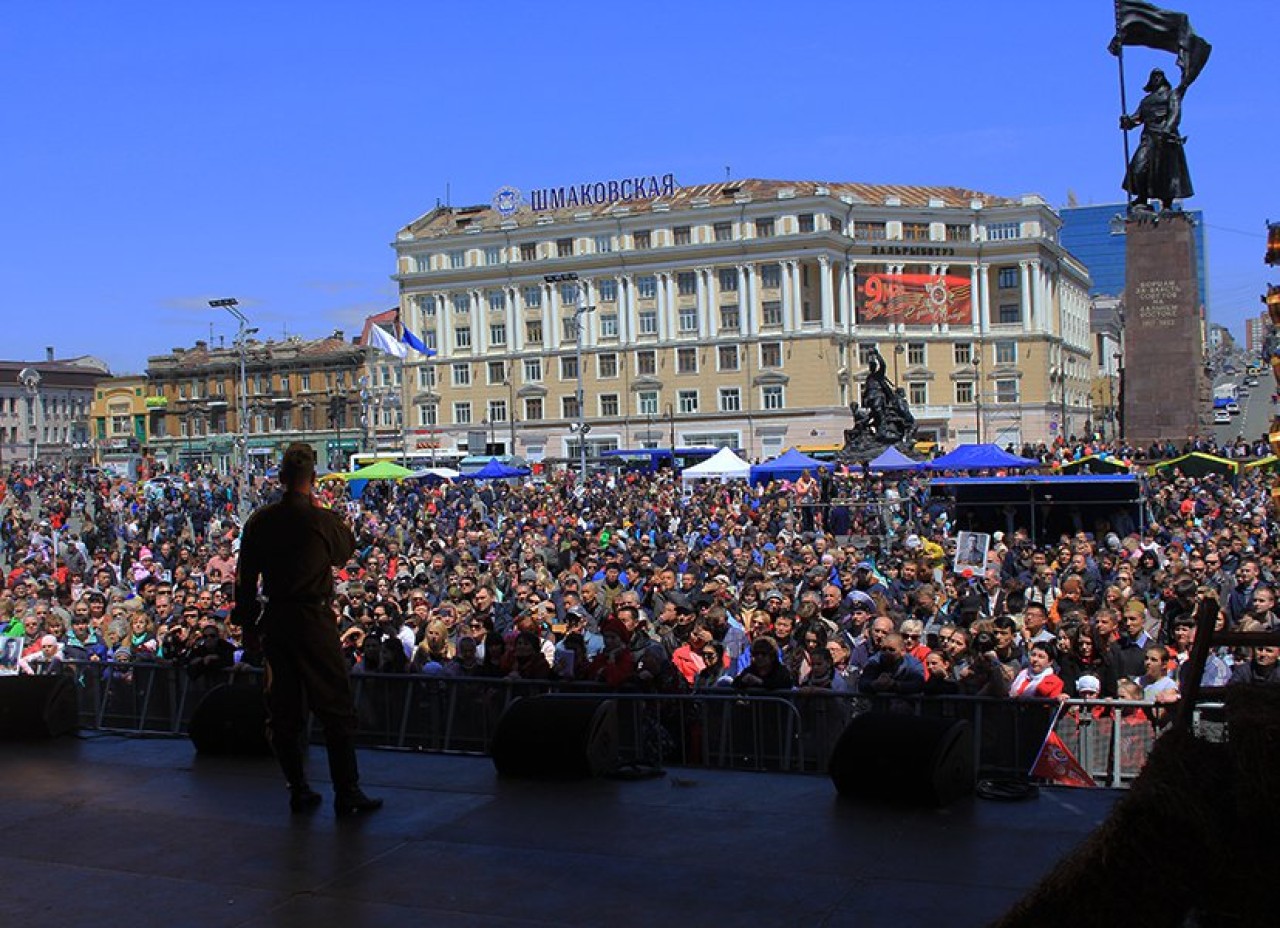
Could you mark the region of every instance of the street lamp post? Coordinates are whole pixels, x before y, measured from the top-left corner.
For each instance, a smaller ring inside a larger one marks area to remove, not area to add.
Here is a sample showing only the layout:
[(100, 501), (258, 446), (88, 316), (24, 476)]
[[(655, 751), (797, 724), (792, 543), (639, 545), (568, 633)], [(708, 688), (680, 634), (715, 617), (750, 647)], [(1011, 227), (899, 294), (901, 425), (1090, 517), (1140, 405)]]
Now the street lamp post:
[(978, 444), (983, 444), (981, 377), (981, 347), (977, 346), (971, 359), (974, 369), (974, 394), (976, 438)]
[(28, 395), (28, 419), (31, 432), (31, 460), (33, 467), (38, 460), (40, 417), (36, 416), (39, 405), (39, 388), (41, 377), (38, 371), (33, 368), (23, 368), (18, 375), (18, 379)]
[[(578, 421), (572, 430), (577, 433), (579, 445), (580, 471), (583, 481), (586, 477), (587, 459), (586, 441), (591, 427), (586, 421), (585, 398), (583, 379), (582, 347), (583, 343), (584, 316), (595, 311), (596, 306), (587, 304), (584, 289), (578, 285), (576, 305), (573, 318), (575, 335), (577, 376), (577, 389), (576, 393)], [(576, 282), (580, 279), (577, 273), (568, 273), (545, 275), (544, 280), (549, 283)]]
[(246, 315), (238, 309), (238, 300), (234, 298), (223, 298), (208, 301), (210, 308), (225, 308), (237, 320), (237, 332), (234, 344), (238, 350), (239, 360), (239, 415), (241, 479), (248, 481), (248, 440), (247, 419), (248, 411), (247, 388), (247, 357), (248, 337), (257, 333), (257, 329), (249, 326), (249, 321)]

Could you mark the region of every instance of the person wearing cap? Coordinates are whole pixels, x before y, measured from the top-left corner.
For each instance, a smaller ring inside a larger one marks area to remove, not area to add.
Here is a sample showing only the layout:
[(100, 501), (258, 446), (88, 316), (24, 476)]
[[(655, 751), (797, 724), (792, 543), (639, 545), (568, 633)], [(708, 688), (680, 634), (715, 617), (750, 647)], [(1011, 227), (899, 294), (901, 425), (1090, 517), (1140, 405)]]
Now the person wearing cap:
[[(333, 590), (332, 568), (344, 565), (355, 550), (355, 537), (338, 512), (320, 507), (313, 498), (315, 483), (315, 454), (310, 445), (295, 442), (285, 451), (278, 475), (284, 491), (280, 500), (256, 510), (244, 525), (232, 622), (244, 629), (260, 632), (267, 665), (266, 692), (269, 721), (268, 737), (291, 792), (290, 805), (295, 812), (311, 811), (320, 803), (320, 796), (310, 788), (305, 771), (305, 733), (308, 711), (320, 718), (324, 730), (337, 815), (380, 809), (382, 802), (361, 791), (355, 747), (356, 715), (346, 666), (330, 606)], [(265, 603), (259, 608), (259, 583)]]

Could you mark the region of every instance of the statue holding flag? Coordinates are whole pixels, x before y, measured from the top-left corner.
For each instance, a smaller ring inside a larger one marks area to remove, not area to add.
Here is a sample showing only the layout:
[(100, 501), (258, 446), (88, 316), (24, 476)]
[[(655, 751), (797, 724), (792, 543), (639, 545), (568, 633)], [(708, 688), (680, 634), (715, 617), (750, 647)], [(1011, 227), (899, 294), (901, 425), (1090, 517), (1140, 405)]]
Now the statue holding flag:
[[(1127, 166), (1123, 186), (1132, 198), (1131, 208), (1149, 210), (1149, 200), (1158, 200), (1166, 211), (1171, 208), (1173, 200), (1190, 197), (1193, 191), (1184, 151), (1185, 138), (1179, 132), (1183, 96), (1207, 62), (1212, 46), (1192, 31), (1186, 14), (1162, 10), (1143, 0), (1115, 0), (1116, 34), (1108, 48), (1119, 60), (1122, 115), (1119, 124), (1125, 132), (1125, 155)], [(1176, 88), (1172, 86), (1161, 69), (1153, 69), (1144, 88), (1145, 95), (1134, 113), (1130, 114), (1126, 105), (1123, 69), (1123, 48), (1127, 45), (1150, 47), (1175, 53), (1182, 76)], [(1130, 158), (1127, 131), (1142, 126), (1142, 135), (1137, 149)]]

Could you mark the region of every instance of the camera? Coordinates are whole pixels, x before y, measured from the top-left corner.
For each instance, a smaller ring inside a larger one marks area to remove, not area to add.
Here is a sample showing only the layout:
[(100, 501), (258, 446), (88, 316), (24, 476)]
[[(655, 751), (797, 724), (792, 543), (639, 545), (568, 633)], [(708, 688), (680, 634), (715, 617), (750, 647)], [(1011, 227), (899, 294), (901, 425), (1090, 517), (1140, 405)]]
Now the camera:
[(972, 650), (976, 653), (980, 654), (984, 654), (995, 650), (996, 646), (995, 636), (990, 631), (981, 631), (974, 637)]

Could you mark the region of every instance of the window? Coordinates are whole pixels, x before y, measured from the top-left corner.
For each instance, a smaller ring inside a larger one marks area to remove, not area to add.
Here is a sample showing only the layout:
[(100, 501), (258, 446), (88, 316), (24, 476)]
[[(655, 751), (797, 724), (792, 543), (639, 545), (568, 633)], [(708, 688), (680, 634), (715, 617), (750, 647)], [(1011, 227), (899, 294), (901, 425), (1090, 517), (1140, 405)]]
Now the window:
[(1015, 404), (1019, 402), (1018, 380), (1015, 378), (1008, 378), (1006, 379), (1000, 379), (995, 382), (995, 402), (999, 404)]
[(472, 420), (471, 417), (471, 405), (469, 401), (453, 402), (453, 420), (454, 424), (470, 424)]
[(636, 352), (636, 372), (638, 376), (652, 376), (656, 374), (656, 352), (653, 350), (643, 350)]
[(719, 287), (721, 291), (728, 292), (737, 292), (738, 288), (739, 275), (736, 269), (726, 268), (722, 268), (718, 272)]
[(576, 356), (563, 356), (559, 358), (560, 380), (565, 381), (573, 381), (577, 379), (578, 373), (578, 365)]
[(418, 386), (420, 390), (424, 390), (434, 388), (436, 384), (436, 368), (432, 365), (423, 365), (418, 367)]
[(561, 399), (561, 418), (568, 419), (576, 419), (580, 418), (578, 399), (576, 395), (563, 396)]
[(541, 320), (528, 320), (525, 324), (526, 342), (530, 345), (540, 345), (543, 341), (543, 324)]
[(527, 421), (541, 421), (544, 417), (543, 397), (529, 397), (524, 399), (524, 419)]
[(923, 342), (909, 342), (907, 345), (907, 363), (910, 365), (926, 365), (926, 344)]
[(434, 317), (437, 313), (437, 298), (433, 295), (423, 296), (418, 298), (418, 305), (424, 317)]
[(469, 350), (472, 344), (471, 335), (471, 329), (467, 327), (455, 329), (455, 349), (462, 350)]
[(759, 218), (754, 221), (755, 236), (760, 238), (773, 237), (775, 228), (775, 223), (773, 218)]
[(413, 271), (420, 273), (431, 271), (431, 258), (427, 255), (418, 255), (413, 258)]
[(1017, 303), (1010, 303), (1008, 304), (1001, 304), (998, 309), (998, 322), (1002, 324), (1015, 324), (1021, 322), (1021, 306)]
[(844, 222), (842, 218), (836, 216), (828, 215), (828, 222), (830, 230), (836, 234), (843, 234), (844, 228)]
[(305, 392), (311, 390), (311, 376), (310, 372), (303, 372), (301, 375), (301, 380), (300, 389)]
[(577, 303), (580, 291), (579, 286), (576, 282), (566, 282), (561, 284), (560, 289), (560, 297), (562, 305), (572, 305)]
[(693, 272), (679, 272), (677, 275), (677, 288), (679, 296), (692, 296), (696, 294), (697, 290), (697, 275)]
[(489, 246), (484, 248), (484, 259), (486, 265), (496, 265), (501, 263), (502, 259), (501, 248), (498, 246)]
[(924, 406), (928, 404), (928, 382), (918, 381), (908, 382), (908, 402), (913, 406)]
[(618, 354), (611, 352), (597, 354), (597, 377), (600, 379), (612, 379), (618, 377), (619, 371)]
[(696, 333), (698, 328), (698, 313), (696, 307), (684, 307), (679, 310), (678, 317), (679, 323), (679, 331), (682, 333)]
[(448, 256), (449, 262), (451, 268), (461, 268), (465, 267), (465, 251), (461, 250), (450, 251)]
[(453, 386), (458, 387), (463, 387), (470, 386), (471, 382), (471, 367), (469, 363), (456, 363), (451, 365), (451, 381)]
[(721, 387), (718, 391), (718, 410), (723, 413), (736, 413), (741, 411), (741, 397), (740, 388), (736, 387)]
[(640, 335), (657, 335), (657, 313), (653, 310), (643, 310), (638, 313), (638, 331)]
[(523, 362), (524, 380), (526, 383), (539, 382), (542, 380), (542, 362), (541, 358), (526, 358)]
[(506, 376), (506, 369), (505, 362), (499, 361), (489, 361), (486, 365), (486, 383), (490, 385), (505, 384)]
[(673, 241), (674, 245), (688, 245), (692, 243), (691, 226), (678, 226), (673, 229)]
[(520, 243), (520, 260), (524, 262), (529, 262), (536, 261), (538, 257), (538, 248), (537, 243)]
[(798, 231), (802, 234), (811, 233), (815, 231), (814, 214), (800, 214), (798, 217)]
[(595, 236), (594, 240), (595, 250), (598, 253), (609, 253), (613, 251), (613, 241), (610, 235), (605, 234)]
[(854, 237), (861, 240), (876, 241), (881, 241), (887, 238), (886, 224), (882, 222), (855, 222), (854, 227)]
[(562, 329), (561, 338), (562, 342), (576, 342), (578, 336), (579, 324), (578, 320), (574, 316), (562, 317)]
[(1020, 223), (1016, 222), (1001, 222), (987, 224), (987, 238), (992, 241), (1009, 240), (1020, 238)]
[(638, 393), (638, 411), (639, 415), (652, 416), (658, 415), (659, 399), (659, 394), (655, 391), (642, 391)]
[(735, 304), (731, 304), (720, 307), (720, 329), (723, 331), (737, 331), (740, 327), (740, 315), (739, 306)]
[(505, 292), (502, 290), (492, 290), (487, 292), (486, 297), (488, 305), (490, 311), (500, 311), (505, 310), (506, 306)]
[(422, 404), (417, 407), (418, 421), (420, 427), (438, 426), (438, 405), (433, 402), (428, 404)]
[(740, 367), (738, 346), (734, 345), (722, 345), (717, 347), (717, 360), (718, 370), (723, 371), (737, 371)]
[(699, 408), (699, 395), (697, 390), (679, 390), (677, 396), (677, 409), (679, 413), (686, 414), (697, 413)]
[(929, 238), (929, 223), (909, 222), (903, 224), (903, 240), (912, 241), (927, 241)]
[(715, 242), (722, 242), (731, 241), (733, 237), (732, 232), (732, 223), (728, 222), (718, 222), (713, 225), (713, 233)]
[(542, 302), (542, 287), (535, 285), (522, 287), (522, 299), (526, 307), (536, 308), (541, 306)]
[(599, 398), (599, 414), (603, 417), (617, 417), (619, 414), (619, 398), (617, 394), (601, 394)]
[(773, 411), (785, 409), (784, 387), (782, 385), (765, 385), (761, 390), (762, 408), (767, 411)]
[(766, 327), (778, 327), (782, 325), (782, 306), (781, 301), (764, 301), (761, 308), (762, 318), (762, 325)]
[(617, 302), (617, 283), (615, 279), (610, 278), (606, 278), (599, 281), (596, 289), (597, 297), (600, 302)]
[(645, 250), (651, 248), (651, 232), (647, 230), (641, 230), (633, 233), (633, 247), (638, 250)]
[(974, 383), (971, 381), (958, 381), (954, 383), (955, 393), (955, 404), (970, 404), (974, 402)]
[(766, 289), (778, 289), (781, 285), (781, 265), (773, 263), (761, 265), (760, 270), (762, 287)]
[(953, 355), (955, 364), (960, 365), (971, 364), (973, 357), (973, 346), (969, 343), (958, 343), (953, 346)]
[(507, 401), (504, 399), (496, 399), (488, 401), (488, 418), (491, 423), (506, 422), (508, 418), (507, 411)]
[(971, 228), (966, 224), (947, 224), (945, 227), (945, 237), (947, 241), (960, 242), (970, 241), (971, 237)]
[(561, 258), (569, 257), (573, 256), (573, 238), (563, 238), (556, 241), (557, 256)]
[(997, 273), (998, 287), (1002, 289), (1018, 289), (1020, 282), (1020, 269), (1017, 267), (1000, 267)]
[(615, 313), (601, 313), (598, 318), (600, 332), (599, 333), (601, 338), (614, 339), (618, 338), (618, 315)]
[(877, 351), (877, 346), (875, 342), (864, 342), (858, 344), (858, 361), (861, 366), (865, 366), (869, 365), (872, 354)]
[(1010, 340), (1001, 340), (995, 342), (994, 346), (995, 360), (996, 364), (1017, 364), (1017, 342)]
[(780, 342), (762, 342), (760, 345), (760, 366), (763, 368), (778, 368), (782, 366), (782, 351)]
[(506, 345), (507, 341), (507, 326), (503, 323), (490, 324), (490, 344), (494, 347), (502, 347)]
[(469, 294), (462, 293), (453, 295), (452, 300), (455, 313), (460, 314), (466, 314), (470, 312), (471, 306)]
[(678, 348), (676, 352), (677, 369), (677, 373), (682, 374), (694, 374), (698, 373), (697, 348)]
[(638, 297), (647, 299), (656, 297), (657, 287), (657, 280), (656, 276), (650, 275), (645, 275), (636, 278), (636, 285)]

